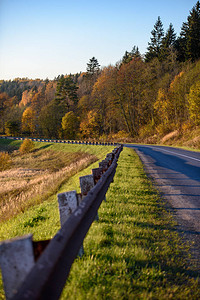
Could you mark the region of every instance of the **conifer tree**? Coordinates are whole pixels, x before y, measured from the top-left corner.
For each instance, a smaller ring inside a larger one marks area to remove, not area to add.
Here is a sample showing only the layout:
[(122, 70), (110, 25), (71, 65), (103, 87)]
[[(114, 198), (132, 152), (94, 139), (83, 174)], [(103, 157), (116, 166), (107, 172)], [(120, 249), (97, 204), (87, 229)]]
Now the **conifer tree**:
[(200, 56), (200, 3), (198, 0), (196, 4), (190, 13), (190, 15), (188, 18), (188, 29), (187, 36), (186, 53), (186, 57), (192, 60), (193, 61), (197, 60)]
[(174, 45), (174, 43), (176, 39), (176, 34), (173, 27), (172, 23), (170, 23), (169, 27), (163, 39), (162, 40), (162, 44), (164, 48), (168, 48)]
[(180, 37), (178, 40), (177, 49), (179, 53), (180, 60), (186, 60), (190, 59), (193, 61), (197, 60), (200, 56), (200, 3), (198, 0), (196, 4), (191, 10), (186, 22), (183, 23), (180, 35)]
[(91, 75), (98, 74), (100, 70), (100, 64), (99, 64), (97, 59), (94, 57), (92, 57), (89, 61), (89, 63), (87, 63), (87, 75)]
[(70, 106), (76, 104), (77, 104), (78, 101), (77, 90), (78, 89), (76, 85), (73, 81), (72, 76), (68, 76), (64, 77), (65, 76), (61, 75), (59, 80), (58, 81), (56, 91), (56, 99), (55, 99), (58, 104), (60, 104), (64, 105), (67, 109), (68, 112), (70, 107)]
[(170, 52), (175, 50), (175, 47), (174, 47), (176, 39), (176, 34), (174, 30), (173, 25), (170, 23), (169, 27), (165, 35), (162, 40), (161, 48), (160, 53), (160, 58), (162, 59), (166, 59), (170, 53)]
[(148, 51), (145, 56), (145, 59), (147, 62), (153, 59), (154, 58), (160, 58), (160, 54), (161, 50), (162, 41), (164, 34), (163, 25), (161, 21), (160, 16), (159, 16), (157, 21), (156, 22), (154, 26), (154, 28), (151, 33), (152, 37), (151, 35), (150, 41), (151, 40), (148, 44), (149, 45), (147, 49)]
[(141, 57), (141, 54), (140, 54), (138, 46), (134, 46), (131, 52), (126, 51), (122, 59), (122, 63), (126, 63), (125, 64), (130, 62), (133, 58), (138, 57), (142, 58)]

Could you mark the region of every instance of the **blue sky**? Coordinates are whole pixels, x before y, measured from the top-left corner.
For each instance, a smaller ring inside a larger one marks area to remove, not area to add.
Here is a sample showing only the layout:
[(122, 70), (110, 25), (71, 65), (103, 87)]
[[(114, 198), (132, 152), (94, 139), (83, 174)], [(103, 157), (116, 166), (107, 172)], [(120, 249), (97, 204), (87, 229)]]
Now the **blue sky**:
[(87, 63), (91, 57), (95, 56), (98, 60), (101, 66), (106, 66), (110, 64), (114, 64), (121, 59), (127, 49), (130, 52), (134, 45), (138, 46), (141, 53), (144, 54), (150, 40), (151, 32), (159, 15), (166, 31), (171, 22), (179, 35), (182, 23), (186, 21), (190, 11), (197, 1), (193, 0), (170, 0), (166, 1), (160, 0), (101, 0), (97, 1), (85, 0), (0, 0), (0, 79), (8, 80), (20, 77), (51, 79), (61, 74), (65, 74), (81, 72), (85, 72)]

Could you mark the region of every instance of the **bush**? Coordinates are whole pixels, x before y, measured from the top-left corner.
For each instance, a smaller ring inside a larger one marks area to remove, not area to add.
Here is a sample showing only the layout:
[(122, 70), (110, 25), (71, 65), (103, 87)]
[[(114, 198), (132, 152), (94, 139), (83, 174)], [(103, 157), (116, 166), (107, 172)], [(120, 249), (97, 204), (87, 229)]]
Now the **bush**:
[(23, 154), (31, 152), (34, 148), (34, 142), (32, 140), (26, 139), (25, 139), (21, 145), (19, 149), (20, 153)]
[(155, 133), (155, 126), (153, 122), (150, 123), (144, 126), (139, 129), (139, 137), (142, 138), (147, 138), (154, 135)]
[(11, 163), (12, 162), (9, 154), (4, 152), (3, 152), (1, 153), (0, 154), (0, 171), (2, 171), (8, 168), (9, 168), (9, 167)]
[(113, 133), (108, 136), (110, 137), (108, 137), (110, 141), (117, 142), (129, 142), (129, 141), (131, 142), (132, 140), (129, 134), (123, 130), (119, 131), (117, 133)]

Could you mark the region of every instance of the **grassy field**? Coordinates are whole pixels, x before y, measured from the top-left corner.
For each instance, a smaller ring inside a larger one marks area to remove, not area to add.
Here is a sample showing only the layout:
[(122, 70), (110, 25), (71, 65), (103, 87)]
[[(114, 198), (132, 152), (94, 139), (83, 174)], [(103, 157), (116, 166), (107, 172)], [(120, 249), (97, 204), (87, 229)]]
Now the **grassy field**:
[(9, 168), (1, 172), (0, 173), (0, 222), (4, 221), (21, 212), (23, 212), (29, 207), (47, 200), (50, 196), (55, 195), (68, 179), (81, 170), (85, 169), (86, 167), (95, 162), (107, 152), (108, 148), (96, 146), (88, 147), (83, 145), (81, 146), (65, 145), (46, 143), (35, 143), (35, 149), (30, 153), (24, 154), (20, 154), (19, 151), (13, 150), (19, 148), (20, 143), (15, 141), (5, 140), (0, 140), (0, 147), (1, 151), (6, 150), (10, 152), (10, 157)]
[[(176, 226), (169, 212), (166, 211), (163, 203), (144, 172), (143, 167), (138, 157), (132, 149), (125, 148), (120, 156), (119, 163), (114, 181), (107, 194), (107, 202), (103, 202), (99, 210), (100, 220), (92, 225), (84, 242), (85, 253), (82, 259), (77, 259), (74, 263), (64, 290), (61, 299), (191, 299), (200, 299), (200, 288), (197, 278), (197, 274), (187, 266), (188, 254), (187, 255), (188, 246), (182, 243), (176, 231)], [(32, 232), (35, 240), (52, 238), (60, 227), (57, 199), (54, 193), (43, 202), (28, 209), (7, 221), (2, 222), (0, 226), (0, 240), (22, 235)], [(84, 152), (101, 159), (105, 157), (106, 153), (111, 151), (111, 147), (72, 145), (63, 145), (51, 144), (48, 149), (54, 151), (72, 152)], [(97, 161), (69, 178), (58, 187), (57, 192), (61, 192), (75, 189), (79, 192), (79, 176), (90, 174), (92, 168), (97, 167)], [(0, 298), (4, 299), (3, 287), (0, 283)], [(37, 145), (38, 151), (45, 145), (41, 143)]]

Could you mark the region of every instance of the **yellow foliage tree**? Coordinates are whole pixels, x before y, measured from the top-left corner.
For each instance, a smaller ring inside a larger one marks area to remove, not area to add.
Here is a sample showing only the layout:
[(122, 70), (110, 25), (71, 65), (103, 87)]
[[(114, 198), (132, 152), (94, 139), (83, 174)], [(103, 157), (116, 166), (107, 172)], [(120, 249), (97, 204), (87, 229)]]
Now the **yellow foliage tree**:
[(188, 105), (190, 116), (190, 117), (194, 122), (196, 125), (200, 125), (200, 81), (198, 81), (191, 87), (190, 92), (188, 96)]
[(22, 116), (22, 131), (30, 133), (34, 133), (36, 129), (36, 113), (31, 107), (27, 107)]
[(157, 113), (158, 118), (160, 119), (163, 124), (167, 124), (169, 122), (169, 118), (170, 104), (168, 99), (167, 94), (164, 89), (159, 89), (157, 99), (155, 103), (154, 104), (154, 108)]
[(77, 135), (79, 128), (79, 122), (78, 118), (73, 111), (69, 111), (71, 112), (66, 113), (64, 117), (62, 119), (62, 126), (64, 137), (68, 139), (75, 139)]
[(83, 137), (86, 138), (93, 138), (97, 136), (98, 132), (98, 114), (94, 111), (89, 111), (87, 115), (87, 118), (82, 121), (80, 125), (80, 131)]

